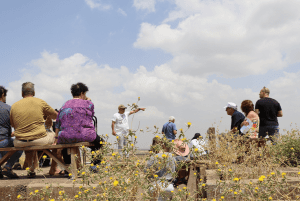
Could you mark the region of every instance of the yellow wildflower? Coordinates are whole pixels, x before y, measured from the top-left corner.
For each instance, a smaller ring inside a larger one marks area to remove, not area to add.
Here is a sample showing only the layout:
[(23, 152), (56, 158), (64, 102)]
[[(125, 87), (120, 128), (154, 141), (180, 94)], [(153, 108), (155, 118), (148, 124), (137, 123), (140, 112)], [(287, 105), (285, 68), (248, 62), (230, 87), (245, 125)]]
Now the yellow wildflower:
[(206, 184), (202, 184), (203, 188), (205, 185)]
[(214, 164), (218, 165), (218, 162), (217, 162)]
[(197, 152), (198, 150), (198, 148), (195, 148), (194, 151)]
[(159, 177), (157, 176), (159, 175), (154, 175), (155, 178)]
[(17, 199), (20, 199), (21, 197), (21, 195), (19, 195), (18, 194)]
[(134, 145), (135, 144), (131, 144), (132, 148)]
[(272, 200), (272, 197), (271, 196), (267, 199)]
[(113, 184), (115, 186), (117, 186), (119, 182), (116, 180), (115, 180)]
[(35, 193), (38, 193), (39, 191), (40, 190), (35, 190)]
[(85, 175), (85, 172), (82, 172), (82, 175)]
[(239, 178), (234, 178), (233, 181), (239, 181)]

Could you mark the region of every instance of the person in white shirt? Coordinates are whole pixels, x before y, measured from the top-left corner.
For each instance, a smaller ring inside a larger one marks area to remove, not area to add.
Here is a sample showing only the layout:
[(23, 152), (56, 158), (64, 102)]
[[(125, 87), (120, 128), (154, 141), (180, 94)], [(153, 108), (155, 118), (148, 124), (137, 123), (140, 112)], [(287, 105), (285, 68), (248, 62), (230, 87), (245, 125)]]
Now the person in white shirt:
[[(197, 148), (200, 153), (201, 157), (202, 156), (206, 154), (205, 148), (204, 150), (205, 146), (205, 142), (202, 138), (202, 137), (200, 133), (195, 133), (194, 137), (191, 140), (190, 144), (190, 148), (193, 149)], [(194, 155), (193, 157), (191, 153), (191, 158), (194, 158)]]
[(121, 155), (122, 153), (122, 151), (123, 147), (127, 145), (127, 136), (129, 132), (128, 116), (137, 112), (141, 110), (145, 111), (146, 108), (139, 108), (135, 110), (129, 112), (125, 112), (125, 109), (128, 109), (122, 104), (118, 106), (118, 113), (116, 113), (113, 115), (112, 122), (112, 126), (111, 124), (112, 130), (112, 135), (117, 136), (118, 136), (118, 150)]

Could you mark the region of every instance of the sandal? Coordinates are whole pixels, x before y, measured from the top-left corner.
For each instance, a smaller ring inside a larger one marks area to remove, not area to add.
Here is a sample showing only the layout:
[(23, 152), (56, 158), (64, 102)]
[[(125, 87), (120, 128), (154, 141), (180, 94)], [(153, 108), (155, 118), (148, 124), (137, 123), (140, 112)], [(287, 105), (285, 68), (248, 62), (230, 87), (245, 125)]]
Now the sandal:
[(36, 173), (34, 172), (30, 172), (27, 174), (27, 178), (35, 178), (36, 177)]
[(2, 170), (2, 175), (4, 175), (10, 179), (15, 179), (20, 177), (15, 173), (12, 171), (13, 170), (7, 167), (3, 167), (5, 168)]

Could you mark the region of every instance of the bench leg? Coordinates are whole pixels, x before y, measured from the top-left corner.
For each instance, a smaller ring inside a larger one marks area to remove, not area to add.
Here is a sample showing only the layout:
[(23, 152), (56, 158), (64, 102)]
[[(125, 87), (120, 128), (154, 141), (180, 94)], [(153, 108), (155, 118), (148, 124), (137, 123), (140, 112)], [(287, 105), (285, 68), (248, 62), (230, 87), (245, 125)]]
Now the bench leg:
[(49, 152), (51, 151), (45, 150), (44, 151), (48, 156), (52, 158), (52, 160), (56, 161), (56, 163), (64, 169), (67, 170), (68, 167), (67, 167), (61, 159), (62, 158), (60, 158), (55, 154), (57, 153), (52, 152), (54, 153)]
[[(190, 165), (189, 170), (190, 170), (189, 173), (189, 177), (187, 185), (187, 190), (188, 188), (191, 193), (192, 196), (194, 193), (197, 189), (197, 174), (196, 175), (193, 173), (197, 173), (197, 172), (195, 165)], [(195, 199), (197, 199), (197, 193), (195, 196)]]
[(71, 160), (71, 172), (73, 176), (73, 178), (74, 176), (76, 180), (77, 178), (77, 170), (76, 165), (77, 167), (76, 162), (76, 158), (75, 154), (77, 153), (76, 148), (70, 148)]
[(13, 154), (17, 151), (10, 151), (6, 153), (5, 156), (3, 156), (0, 160), (0, 166), (2, 166)]

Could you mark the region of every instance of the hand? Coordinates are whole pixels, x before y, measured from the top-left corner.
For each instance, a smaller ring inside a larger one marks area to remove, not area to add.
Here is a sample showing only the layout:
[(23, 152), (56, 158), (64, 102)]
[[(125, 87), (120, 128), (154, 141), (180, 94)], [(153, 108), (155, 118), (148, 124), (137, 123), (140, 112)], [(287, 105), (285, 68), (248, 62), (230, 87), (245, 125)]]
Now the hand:
[(14, 130), (11, 134), (11, 137), (14, 137)]
[(114, 131), (112, 131), (112, 135), (116, 136), (116, 132)]
[(145, 111), (146, 108), (141, 108), (139, 109)]
[(59, 139), (55, 139), (54, 143), (51, 145), (56, 145), (58, 140)]
[(242, 126), (248, 126), (249, 124), (250, 123), (246, 120), (245, 119), (242, 123)]
[(48, 129), (52, 127), (53, 123), (51, 118), (50, 117), (49, 115), (46, 119), (45, 124), (47, 128)]

